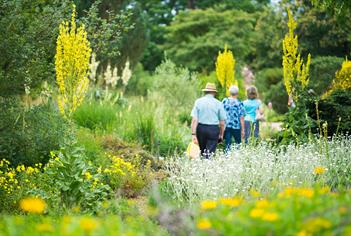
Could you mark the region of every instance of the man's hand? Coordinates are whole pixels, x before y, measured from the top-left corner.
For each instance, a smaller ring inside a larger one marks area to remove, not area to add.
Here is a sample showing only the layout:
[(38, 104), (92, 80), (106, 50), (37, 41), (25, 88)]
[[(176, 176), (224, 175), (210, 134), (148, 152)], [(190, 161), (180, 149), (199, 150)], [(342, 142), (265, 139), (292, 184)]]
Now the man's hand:
[(198, 144), (198, 141), (196, 135), (192, 135), (192, 141), (194, 144)]
[(241, 129), (241, 138), (244, 139), (245, 137), (245, 130), (243, 129)]

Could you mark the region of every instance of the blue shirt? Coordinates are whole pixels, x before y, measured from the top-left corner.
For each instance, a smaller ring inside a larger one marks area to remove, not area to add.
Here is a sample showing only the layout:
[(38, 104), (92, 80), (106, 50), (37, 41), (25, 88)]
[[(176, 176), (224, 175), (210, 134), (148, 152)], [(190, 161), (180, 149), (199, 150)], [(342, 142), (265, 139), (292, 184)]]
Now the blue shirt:
[(227, 119), (226, 122), (226, 128), (239, 129), (241, 129), (241, 125), (240, 120), (241, 117), (244, 117), (245, 112), (243, 103), (238, 99), (229, 98), (225, 98), (222, 102), (224, 107), (224, 109), (226, 112)]
[(258, 110), (261, 104), (261, 101), (257, 99), (248, 99), (243, 102), (245, 111), (245, 118), (244, 116), (245, 121), (256, 122), (256, 114), (257, 108)]
[(196, 100), (194, 106), (192, 110), (191, 115), (193, 118), (197, 119), (198, 123), (202, 124), (211, 125), (218, 125), (220, 120), (221, 121), (226, 120), (226, 116), (222, 103), (218, 100), (212, 95), (208, 94)]

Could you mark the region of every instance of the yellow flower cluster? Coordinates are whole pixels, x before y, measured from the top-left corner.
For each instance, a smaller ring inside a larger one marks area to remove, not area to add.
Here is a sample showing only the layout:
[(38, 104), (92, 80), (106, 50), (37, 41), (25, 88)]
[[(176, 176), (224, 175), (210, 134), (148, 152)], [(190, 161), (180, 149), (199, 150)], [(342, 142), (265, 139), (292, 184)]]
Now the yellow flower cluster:
[(121, 176), (130, 176), (134, 177), (136, 174), (136, 168), (132, 163), (125, 161), (121, 158), (119, 157), (113, 156), (111, 157), (112, 163), (113, 164), (109, 167), (111, 168), (106, 168), (104, 171), (104, 173), (111, 174), (113, 174)]
[(259, 219), (270, 222), (276, 221), (279, 219), (279, 215), (275, 212), (270, 209), (273, 205), (274, 204), (265, 199), (260, 199), (262, 200), (258, 200), (255, 204), (255, 207), (249, 212), (250, 217)]
[(89, 67), (89, 62), (91, 54), (90, 42), (87, 39), (87, 34), (83, 25), (77, 28), (75, 20), (76, 13), (74, 5), (70, 26), (68, 22), (62, 22), (60, 26), (59, 35), (57, 39), (57, 43), (55, 61), (56, 75), (56, 79), (59, 89), (58, 104), (60, 111), (64, 116), (69, 117), (77, 108), (82, 102), (88, 89), (89, 81), (88, 77)]
[(294, 196), (302, 197), (311, 198), (315, 195), (315, 191), (314, 190), (310, 188), (296, 187), (288, 187), (283, 190), (283, 191), (278, 194), (278, 197), (282, 198)]
[(319, 175), (320, 175), (326, 172), (326, 169), (322, 166), (317, 166), (316, 168), (315, 166), (314, 173), (314, 174)]
[[(42, 168), (42, 164), (36, 164), (35, 167), (25, 167), (24, 165), (20, 165), (15, 168), (9, 167), (11, 163), (7, 160), (4, 159), (0, 161), (0, 190), (3, 190), (5, 193), (10, 194), (14, 191), (20, 189), (22, 183), (20, 183), (19, 178), (18, 180), (20, 174), (31, 175), (40, 172), (40, 168)], [(27, 184), (29, 183), (29, 179), (25, 179), (24, 181), (26, 185)]]
[(351, 61), (348, 61), (347, 59), (343, 62), (342, 67), (339, 71), (336, 72), (335, 78), (332, 83), (331, 87), (327, 92), (322, 95), (322, 99), (324, 99), (328, 97), (333, 91), (338, 90), (347, 90), (351, 89)]
[(197, 224), (197, 228), (201, 230), (206, 230), (211, 228), (212, 226), (211, 222), (207, 219), (205, 218), (203, 218), (199, 220)]
[(220, 205), (230, 207), (238, 207), (243, 201), (243, 199), (242, 198), (234, 197), (232, 198), (221, 198), (217, 201), (213, 200), (205, 200), (200, 203), (201, 207), (202, 210), (204, 211), (217, 208)]
[(223, 88), (227, 89), (226, 90), (227, 95), (229, 94), (228, 90), (231, 85), (237, 85), (237, 81), (235, 79), (235, 60), (232, 51), (231, 51), (227, 49), (227, 45), (225, 45), (224, 53), (220, 52), (219, 52), (216, 63), (216, 72), (217, 78)]
[(301, 86), (301, 89), (303, 89), (308, 85), (309, 79), (309, 71), (311, 56), (309, 53), (306, 64), (303, 63), (303, 60), (298, 52), (298, 39), (297, 35), (294, 35), (294, 31), (297, 26), (297, 24), (292, 15), (291, 11), (289, 9), (288, 14), (289, 19), (288, 24), (289, 32), (285, 36), (283, 43), (283, 63), (282, 61), (283, 69), (284, 83), (288, 94), (296, 100), (297, 98), (297, 93), (299, 92), (299, 88), (296, 87), (296, 85)]
[(46, 204), (45, 203), (42, 199), (38, 198), (25, 198), (20, 201), (20, 207), (24, 212), (40, 214), (44, 212), (46, 208)]
[(82, 229), (87, 232), (91, 232), (97, 228), (98, 226), (98, 221), (93, 218), (89, 217), (82, 217), (79, 222), (79, 224)]

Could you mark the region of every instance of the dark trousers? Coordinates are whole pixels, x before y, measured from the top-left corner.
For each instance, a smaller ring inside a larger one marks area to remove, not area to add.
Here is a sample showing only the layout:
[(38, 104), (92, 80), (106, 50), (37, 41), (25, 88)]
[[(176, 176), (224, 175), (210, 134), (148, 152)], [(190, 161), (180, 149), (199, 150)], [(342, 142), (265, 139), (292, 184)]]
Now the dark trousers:
[(196, 131), (196, 134), (201, 152), (201, 153), (203, 157), (208, 159), (213, 153), (215, 153), (218, 142), (220, 130), (218, 125), (210, 125), (198, 124)]
[(246, 121), (245, 122), (245, 143), (248, 143), (248, 138), (252, 136), (251, 132), (253, 131), (253, 136), (256, 138), (260, 137), (259, 136), (259, 121), (254, 122)]
[(241, 129), (238, 129), (226, 128), (224, 133), (225, 145), (225, 151), (229, 151), (232, 143), (232, 139), (233, 137), (236, 144), (240, 144), (241, 142)]

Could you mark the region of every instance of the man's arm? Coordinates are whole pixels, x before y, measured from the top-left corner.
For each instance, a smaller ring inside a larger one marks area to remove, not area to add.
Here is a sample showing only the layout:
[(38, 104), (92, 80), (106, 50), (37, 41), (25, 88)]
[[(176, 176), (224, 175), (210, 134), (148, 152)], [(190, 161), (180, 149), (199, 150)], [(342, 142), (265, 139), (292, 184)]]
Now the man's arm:
[(198, 123), (197, 119), (194, 117), (192, 119), (191, 127), (192, 135), (192, 139), (193, 143), (198, 144), (198, 141), (196, 135), (196, 130)]

